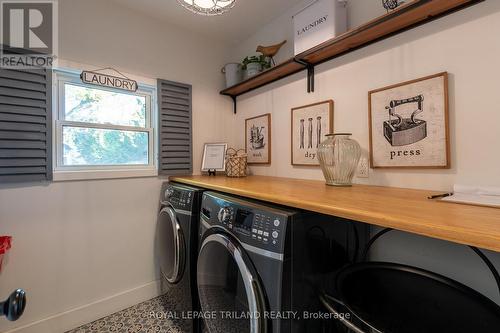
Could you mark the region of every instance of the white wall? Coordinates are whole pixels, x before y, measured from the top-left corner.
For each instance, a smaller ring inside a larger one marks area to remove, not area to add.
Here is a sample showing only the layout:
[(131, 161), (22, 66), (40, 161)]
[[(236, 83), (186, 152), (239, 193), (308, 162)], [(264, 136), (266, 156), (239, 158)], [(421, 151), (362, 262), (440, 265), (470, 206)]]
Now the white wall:
[[(5, 298), (16, 288), (23, 288), (27, 291), (28, 301), (25, 313), (19, 321), (11, 323), (4, 319), (0, 320), (0, 331), (30, 324), (39, 320), (46, 320), (25, 332), (62, 332), (82, 322), (99, 318), (108, 312), (133, 304), (143, 298), (153, 297), (157, 291), (155, 282), (157, 278), (153, 257), (154, 222), (157, 209), (161, 180), (154, 178), (139, 178), (118, 180), (73, 182), (63, 182), (22, 187), (3, 187), (0, 191), (1, 233), (14, 236), (13, 247), (0, 278), (0, 295)], [(121, 301), (103, 301), (107, 298), (128, 292)], [(76, 309), (98, 301), (104, 302), (96, 308)], [(67, 311), (76, 311), (70, 314), (60, 315)], [(51, 320), (51, 316), (62, 315)]]
[[(475, 6), (351, 53), (316, 67), (316, 92), (311, 94), (306, 93), (305, 71), (238, 97), (238, 113), (234, 119), (232, 142), (239, 147), (244, 147), (244, 119), (260, 114), (272, 113), (273, 150), (272, 165), (251, 167), (254, 174), (317, 179), (324, 179), (318, 167), (291, 167), (290, 162), (290, 108), (330, 99), (335, 101), (335, 117), (334, 129), (338, 132), (351, 132), (367, 154), (369, 145), (368, 122), (368, 91), (396, 83), (446, 71), (450, 72), (450, 84), (451, 170), (425, 170), (403, 171), (372, 170), (368, 180), (357, 178), (355, 182), (392, 186), (442, 190), (449, 190), (454, 183), (500, 186), (499, 166), (500, 156), (491, 149), (500, 144), (499, 127), (500, 115), (498, 103), (494, 97), (498, 94), (500, 67), (496, 66), (500, 52), (500, 46), (496, 32), (500, 27), (500, 1), (486, 1)], [(265, 27), (234, 51), (232, 58), (237, 59), (246, 53), (252, 52), (260, 40), (267, 40), (270, 34), (275, 42), (287, 36), (276, 36), (277, 31), (285, 34), (292, 30), (291, 21), (284, 15)], [(289, 44), (279, 56), (286, 59), (292, 56), (292, 49)]]
[[(319, 167), (294, 167), (290, 165), (290, 108), (330, 99), (335, 101), (335, 119), (334, 128), (336, 132), (352, 132), (367, 156), (369, 144), (368, 123), (368, 91), (396, 83), (444, 71), (450, 72), (450, 85), (451, 170), (421, 170), (405, 171), (371, 170), (369, 180), (356, 178), (354, 182), (390, 186), (442, 190), (450, 190), (454, 183), (500, 186), (500, 155), (497, 150), (500, 143), (500, 107), (497, 100), (500, 84), (500, 67), (498, 63), (500, 48), (498, 33), (500, 29), (500, 1), (486, 1), (472, 7), (340, 57), (316, 68), (316, 93), (306, 94), (305, 71), (238, 97), (238, 113), (234, 118), (231, 144), (237, 147), (244, 147), (244, 119), (266, 113), (272, 113), (272, 164), (268, 166), (251, 166), (252, 174), (323, 180)], [(372, 253), (375, 260), (391, 260), (420, 266), (452, 277), (482, 292), (500, 304), (500, 296), (491, 276), (480, 260), (464, 247), (446, 242), (402, 233), (394, 233), (377, 243)], [(257, 44), (270, 44), (292, 36), (292, 22), (290, 18), (296, 9), (290, 9), (287, 13), (273, 21), (236, 48), (231, 55), (234, 60), (253, 52)], [(276, 57), (282, 60), (293, 56), (293, 45), (289, 42)], [(487, 252), (491, 259), (500, 267), (500, 253)]]
[[(154, 263), (153, 242), (160, 187), (164, 179), (150, 178), (13, 185), (0, 185), (0, 234), (14, 235), (13, 247), (0, 278), (0, 297), (5, 297), (16, 288), (24, 288), (28, 295), (28, 304), (24, 316), (15, 323), (0, 319), (0, 333), (24, 326), (17, 332), (51, 333), (62, 332), (157, 295), (158, 272)], [(204, 142), (226, 141), (226, 122), (231, 122), (231, 103), (217, 94), (223, 80), (219, 70), (224, 62), (224, 46), (122, 7), (106, 0), (60, 0), (59, 9), (60, 55), (65, 64), (76, 63), (106, 67), (111, 65), (121, 71), (152, 79), (160, 78), (193, 84), (194, 167), (197, 172), (201, 163), (201, 150)]]
[[(244, 119), (262, 113), (271, 112), (273, 116), (273, 164), (268, 167), (252, 167), (254, 173), (283, 176), (322, 179), (318, 168), (292, 168), (289, 164), (289, 128), (291, 107), (329, 98), (335, 99), (335, 130), (352, 131), (356, 139), (367, 149), (367, 90), (445, 70), (450, 72), (452, 147), (453, 168), (448, 171), (381, 172), (372, 173), (369, 183), (402, 186), (447, 189), (456, 181), (500, 186), (497, 173), (500, 157), (494, 150), (500, 140), (497, 123), (500, 119), (496, 99), (500, 67), (496, 66), (500, 48), (496, 34), (500, 26), (500, 2), (489, 1), (337, 59), (318, 68), (316, 93), (309, 95), (305, 92), (305, 74), (301, 73), (238, 98), (238, 115), (232, 116), (230, 100), (217, 94), (223, 84), (219, 70), (225, 59), (237, 60), (254, 51), (257, 44), (269, 44), (288, 37), (290, 20), (282, 17), (240, 46), (230, 48), (149, 18), (105, 0), (60, 0), (60, 57), (69, 61), (99, 66), (113, 66), (122, 71), (153, 79), (161, 78), (193, 84), (195, 172), (199, 169), (202, 143), (223, 140), (242, 147)], [(0, 186), (0, 234), (14, 235), (14, 245), (0, 279), (0, 297), (6, 296), (15, 288), (21, 287), (27, 290), (29, 298), (25, 314), (16, 324), (0, 320), (1, 332), (28, 325), (22, 332), (60, 332), (155, 295), (157, 274), (153, 257), (153, 240), (159, 190), (162, 180), (157, 178), (128, 179)], [(487, 293), (492, 296), (489, 277), (479, 278)], [(391, 251), (376, 247), (375, 254), (381, 256)], [(285, 50), (292, 50), (290, 42), (279, 57), (289, 57)], [(472, 274), (480, 272), (467, 262)], [(428, 259), (433, 254), (423, 253)]]

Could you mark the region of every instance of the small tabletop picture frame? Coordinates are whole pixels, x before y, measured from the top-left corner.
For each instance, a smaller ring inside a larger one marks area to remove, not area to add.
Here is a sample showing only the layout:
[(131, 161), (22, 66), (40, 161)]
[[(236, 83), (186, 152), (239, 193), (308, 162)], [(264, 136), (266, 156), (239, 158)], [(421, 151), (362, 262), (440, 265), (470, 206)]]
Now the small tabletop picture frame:
[(268, 113), (251, 118), (245, 120), (245, 137), (247, 157), (247, 162), (249, 165), (254, 164), (271, 164), (271, 114)]
[(226, 160), (227, 143), (206, 143), (204, 146), (204, 150), (202, 162), (202, 166), (201, 171), (203, 172), (207, 172), (211, 173), (216, 171), (225, 172), (226, 167), (225, 158)]
[(334, 116), (334, 100), (328, 100), (291, 109), (291, 164), (295, 166), (319, 166), (319, 161), (317, 158), (317, 149), (320, 143), (325, 140), (325, 135), (332, 133), (334, 126), (333, 122)]
[(413, 80), (374, 90), (369, 93), (370, 163), (372, 168), (418, 168), (423, 169), (450, 168), (448, 92), (448, 75), (445, 71), (437, 74)]

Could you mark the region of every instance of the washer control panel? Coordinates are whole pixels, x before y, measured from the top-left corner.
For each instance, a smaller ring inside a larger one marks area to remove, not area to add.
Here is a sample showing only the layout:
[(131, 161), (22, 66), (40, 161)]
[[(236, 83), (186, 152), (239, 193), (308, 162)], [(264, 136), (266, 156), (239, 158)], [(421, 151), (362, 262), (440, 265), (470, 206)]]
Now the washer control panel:
[(202, 222), (208, 223), (211, 226), (220, 226), (232, 233), (237, 238), (243, 243), (274, 252), (282, 252), (286, 234), (286, 229), (289, 218), (293, 213), (272, 208), (251, 202), (247, 202), (239, 199), (234, 199), (209, 192), (204, 194), (201, 209)]
[(193, 198), (194, 193), (188, 189), (183, 189), (169, 184), (163, 188), (162, 193), (162, 201), (170, 203), (174, 208), (183, 210), (187, 211), (191, 211), (192, 204)]

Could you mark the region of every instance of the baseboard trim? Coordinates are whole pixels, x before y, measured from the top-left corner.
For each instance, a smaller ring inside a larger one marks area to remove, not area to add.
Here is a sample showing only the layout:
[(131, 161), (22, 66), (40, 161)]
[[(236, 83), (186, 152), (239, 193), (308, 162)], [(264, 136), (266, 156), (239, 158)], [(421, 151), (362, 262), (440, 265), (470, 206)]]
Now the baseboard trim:
[(122, 310), (136, 304), (150, 299), (160, 295), (160, 281), (158, 280), (146, 284), (114, 295), (58, 314), (5, 332), (6, 333), (62, 333), (90, 322), (94, 321), (103, 317)]

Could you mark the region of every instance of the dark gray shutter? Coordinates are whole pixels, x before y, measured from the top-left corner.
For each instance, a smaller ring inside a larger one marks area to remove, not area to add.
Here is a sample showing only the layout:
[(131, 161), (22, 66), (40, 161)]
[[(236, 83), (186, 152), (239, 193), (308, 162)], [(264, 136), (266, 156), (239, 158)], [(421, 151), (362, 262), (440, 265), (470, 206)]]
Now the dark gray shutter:
[(52, 122), (51, 111), (51, 71), (43, 69), (15, 70), (0, 69), (0, 183), (11, 182), (23, 182), (52, 180), (52, 150), (51, 135)]
[(192, 164), (192, 86), (190, 85), (164, 80), (158, 80), (159, 128), (158, 126), (159, 140), (159, 175), (168, 175), (191, 174), (193, 169)]

